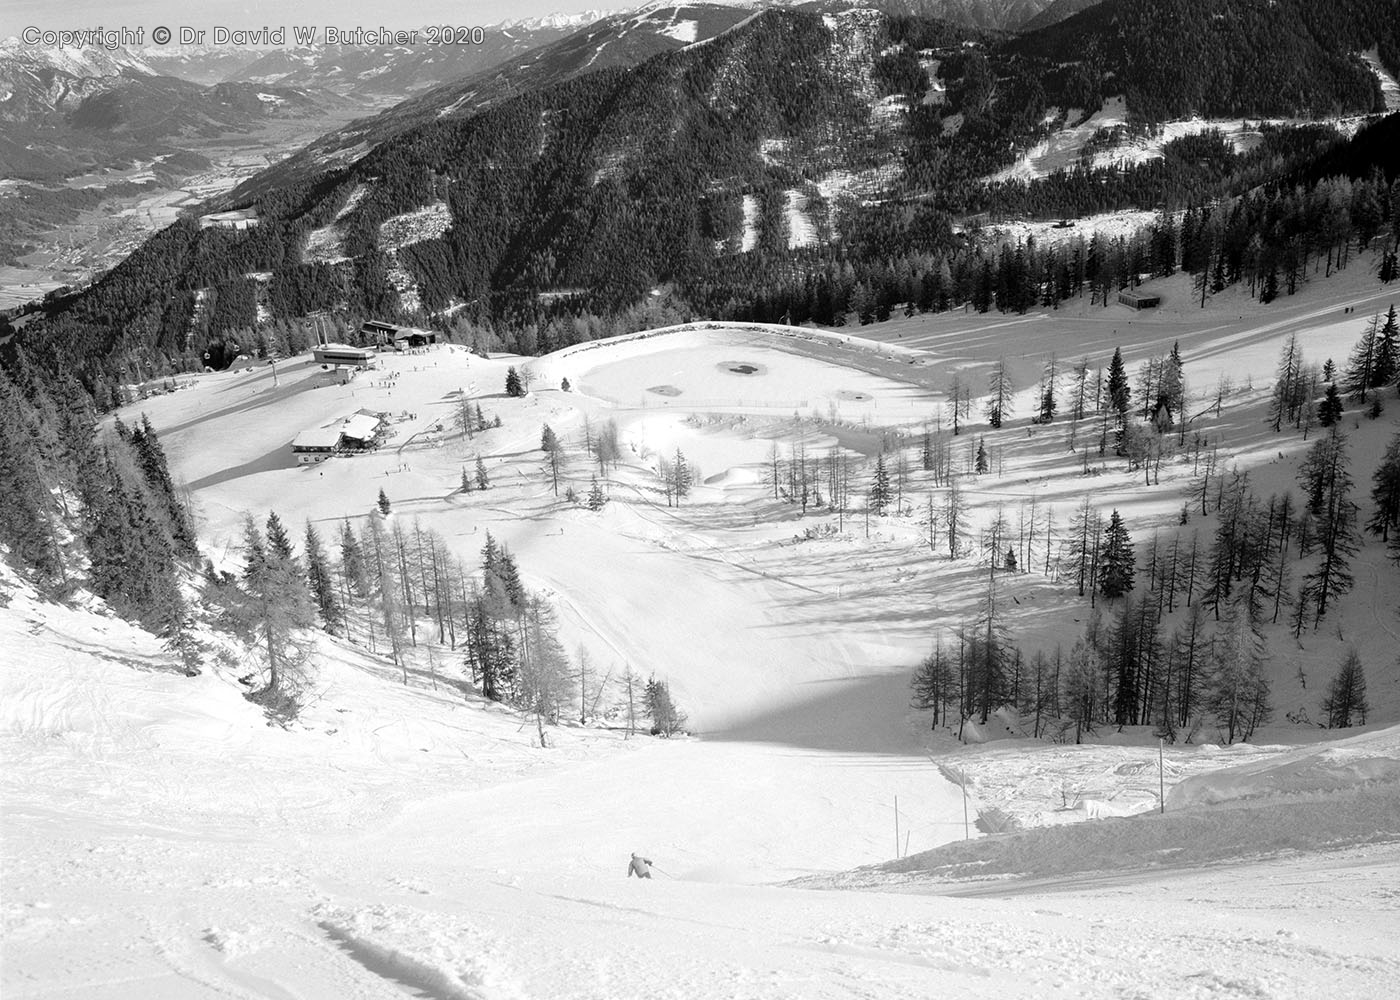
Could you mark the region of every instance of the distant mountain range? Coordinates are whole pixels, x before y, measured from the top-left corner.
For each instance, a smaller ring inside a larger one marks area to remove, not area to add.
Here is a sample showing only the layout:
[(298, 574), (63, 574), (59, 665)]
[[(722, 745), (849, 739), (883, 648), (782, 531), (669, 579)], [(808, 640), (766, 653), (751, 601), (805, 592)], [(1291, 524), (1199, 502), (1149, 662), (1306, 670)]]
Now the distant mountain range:
[[(251, 327), (260, 315), (294, 317), (318, 310), (416, 318), (525, 316), (554, 289), (588, 289), (591, 309), (623, 309), (661, 282), (703, 292), (723, 275), (770, 267), (789, 275), (820, 254), (868, 261), (949, 246), (951, 217), (988, 204), (990, 176), (1022, 150), (1088, 115), (1110, 97), (1125, 97), (1133, 129), (1190, 115), (1310, 118), (1384, 111), (1380, 82), (1359, 53), (1372, 52), (1392, 75), (1400, 69), (1400, 23), (1383, 16), (1394, 0), (1336, 0), (1324, 10), (1303, 0), (1106, 0), (1050, 27), (1016, 36), (958, 26), (942, 20), (823, 3), (779, 11), (712, 2), (659, 4), (604, 17), (511, 63), (435, 88), (320, 139), (210, 205), (251, 209), (259, 223), (243, 233), (184, 222), (163, 232), (84, 295), (55, 304), (51, 319), (26, 326), (24, 339), (40, 352), (59, 352), (74, 368), (119, 351), (178, 353), (196, 322)], [(1235, 153), (1208, 140), (1182, 155), (1196, 193), (1220, 190)], [(1120, 197), (1149, 208), (1163, 201), (1166, 172), (1135, 175)], [(1304, 152), (1333, 134), (1324, 127), (1298, 139)], [(1251, 185), (1268, 178), (1269, 162), (1249, 161)]]
[(275, 118), (314, 118), (342, 100), (334, 94), (310, 92), (300, 88), (239, 82), (207, 86), (157, 73), (149, 63), (123, 50), (38, 50), (5, 45), (0, 52), (0, 177), (45, 182), (76, 173), (119, 166), (197, 145), (201, 137), (213, 137), (254, 127), (257, 122)]

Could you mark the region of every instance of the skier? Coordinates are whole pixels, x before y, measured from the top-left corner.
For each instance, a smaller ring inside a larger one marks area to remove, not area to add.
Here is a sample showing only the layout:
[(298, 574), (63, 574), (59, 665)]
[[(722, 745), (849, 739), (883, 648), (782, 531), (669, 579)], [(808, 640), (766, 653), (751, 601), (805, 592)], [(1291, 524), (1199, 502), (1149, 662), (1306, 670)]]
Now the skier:
[(651, 860), (640, 857), (637, 853), (632, 853), (628, 873), (628, 877), (635, 875), (640, 878), (648, 879), (652, 878), (650, 868), (653, 863)]

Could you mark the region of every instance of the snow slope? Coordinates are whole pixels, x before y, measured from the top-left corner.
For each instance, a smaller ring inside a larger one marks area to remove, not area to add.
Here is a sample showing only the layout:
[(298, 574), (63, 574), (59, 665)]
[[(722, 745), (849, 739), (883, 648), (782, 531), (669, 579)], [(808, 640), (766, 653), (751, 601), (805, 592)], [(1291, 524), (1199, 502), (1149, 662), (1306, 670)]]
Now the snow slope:
[[(363, 650), (327, 643), (304, 717), (289, 729), (268, 727), (240, 696), (248, 663), (212, 664), (198, 678), (179, 677), (153, 639), (89, 610), (41, 605), (11, 577), (0, 578), (0, 799), (4, 808), (3, 995), (21, 997), (642, 997), (979, 997), (1008, 990), (1039, 997), (1385, 995), (1397, 976), (1396, 731), (1400, 709), (1392, 567), (1372, 544), (1355, 561), (1359, 592), (1301, 643), (1268, 626), (1276, 718), (1248, 748), (1217, 748), (1213, 725), (1165, 752), (1159, 787), (1151, 727), (1093, 734), (1082, 749), (1024, 738), (1024, 720), (993, 718), (967, 747), (908, 707), (911, 666), (979, 605), (987, 565), (929, 548), (919, 510), (934, 486), (911, 472), (901, 514), (869, 520), (777, 501), (766, 479), (772, 450), (872, 459), (898, 429), (918, 433), (934, 418), (953, 373), (975, 380), (1004, 356), (1019, 388), (1014, 419), (995, 432), (977, 415), (955, 448), (983, 439), (996, 457), (992, 473), (964, 478), (974, 539), (1001, 507), (1014, 522), (1031, 497), (1059, 528), (1082, 499), (1125, 512), (1141, 555), (1153, 533), (1174, 530), (1192, 465), (1183, 453), (1164, 463), (1160, 483), (1075, 448), (1066, 421), (1032, 427), (1024, 419), (1043, 360), (1124, 353), (1129, 369), (1181, 343), (1193, 416), (1264, 494), (1290, 487), (1304, 440), (1264, 427), (1265, 388), (1283, 337), (1297, 332), (1310, 358), (1345, 357), (1367, 316), (1390, 302), (1363, 254), (1343, 274), (1262, 309), (1234, 290), (1199, 308), (1183, 278), (1154, 283), (1165, 303), (1151, 315), (1078, 303), (1031, 316), (951, 314), (828, 332), (736, 324), (695, 324), (573, 347), (541, 359), (476, 357), (453, 346), (382, 358), (382, 369), (340, 386), (303, 358), (211, 374), (122, 414), (148, 414), (199, 515), (202, 544), (218, 566), (234, 567), (243, 513), (276, 509), (290, 527), (359, 522), (383, 487), (401, 524), (420, 523), (473, 563), (488, 531), (512, 547), (526, 583), (556, 604), (566, 649), (585, 649), (606, 683), (604, 725), (556, 727), (541, 748), (532, 725), (471, 692), (459, 654), (423, 634), (406, 676)], [(1042, 540), (1026, 573), (997, 575), (1012, 632), (1028, 654), (1072, 644), (1089, 612), (1068, 582), (1044, 571)], [(392, 434), (379, 452), (298, 468), (287, 445), (296, 433), (366, 408), (390, 412)], [(623, 738), (619, 680), (626, 668), (665, 679), (700, 738)], [(1315, 723), (1328, 676), (1353, 643), (1368, 667), (1373, 730), (1334, 744)], [(541, 472), (540, 427), (547, 421), (569, 450), (565, 482), (583, 492), (596, 474), (612, 500), (596, 513), (557, 498)], [(1390, 411), (1376, 421), (1347, 417), (1357, 468), (1369, 468), (1399, 425)], [(692, 496), (668, 507), (655, 470), (678, 446), (700, 469)], [(583, 449), (584, 428), (616, 420), (624, 458), (602, 471)], [(467, 440), (449, 428), (461, 392), (504, 425)], [(481, 455), (492, 488), (461, 494), (460, 472)], [(660, 864), (648, 884), (622, 877), (634, 849)], [(500, 393), (511, 364), (537, 376), (525, 398)], [(982, 838), (1006, 814), (1027, 829)]]
[[(1392, 947), (1400, 916), (1385, 890), (1400, 872), (1400, 853), (1392, 842), (1225, 867), (1133, 870), (1126, 826), (1096, 823), (1061, 829), (1044, 855), (1071, 867), (1089, 844), (1117, 835), (1118, 853), (1096, 851), (1098, 876), (1055, 882), (925, 885), (871, 868), (837, 880), (831, 870), (891, 854), (892, 794), (900, 794), (900, 817), (926, 838), (928, 817), (941, 817), (941, 840), (962, 836), (959, 794), (930, 765), (731, 742), (661, 741), (590, 729), (559, 729), (549, 750), (534, 747), (513, 717), (466, 698), (454, 684), (416, 672), (408, 684), (363, 654), (328, 647), (315, 700), (292, 729), (268, 728), (222, 669), (176, 677), (148, 636), (88, 611), (42, 606), (8, 576), (0, 639), (19, 654), (0, 679), (5, 890), (1, 982), (5, 997), (205, 998), (549, 997), (612, 1000), (660, 996), (808, 998), (978, 996), (1010, 990), (1045, 997), (1119, 997), (1144, 988), (1181, 997), (1379, 996), (1400, 969)], [(660, 865), (651, 883), (622, 876), (633, 849)], [(824, 889), (747, 884), (798, 875)], [(1373, 735), (1371, 751), (1394, 754), (1395, 730)]]

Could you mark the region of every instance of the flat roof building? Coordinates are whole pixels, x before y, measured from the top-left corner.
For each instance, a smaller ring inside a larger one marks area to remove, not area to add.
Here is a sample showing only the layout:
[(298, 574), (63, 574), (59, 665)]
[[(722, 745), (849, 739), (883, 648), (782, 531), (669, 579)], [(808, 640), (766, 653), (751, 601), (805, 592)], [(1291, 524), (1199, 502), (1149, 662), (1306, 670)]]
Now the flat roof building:
[(324, 344), (312, 348), (312, 363), (350, 366), (360, 368), (373, 368), (377, 353), (372, 349), (339, 344)]
[(1141, 309), (1154, 308), (1160, 305), (1161, 299), (1159, 294), (1144, 292), (1138, 290), (1128, 289), (1119, 292), (1118, 299), (1120, 303), (1135, 309)]

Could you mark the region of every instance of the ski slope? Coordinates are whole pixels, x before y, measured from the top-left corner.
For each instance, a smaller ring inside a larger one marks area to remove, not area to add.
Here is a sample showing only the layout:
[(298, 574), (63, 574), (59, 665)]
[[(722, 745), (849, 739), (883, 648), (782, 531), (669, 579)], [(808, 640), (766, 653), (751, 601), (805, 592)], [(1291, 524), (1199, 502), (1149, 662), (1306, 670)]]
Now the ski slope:
[[(983, 438), (999, 457), (994, 472), (965, 480), (974, 530), (1033, 496), (1062, 523), (1081, 499), (1124, 510), (1139, 546), (1175, 525), (1191, 468), (1178, 456), (1152, 487), (1108, 457), (1085, 477), (1066, 422), (1032, 427), (1025, 420), (1042, 361), (1123, 352), (1130, 369), (1180, 342), (1194, 412), (1221, 407), (1208, 424), (1263, 494), (1290, 486), (1305, 441), (1262, 426), (1267, 386), (1282, 338), (1296, 331), (1310, 359), (1344, 358), (1367, 316), (1390, 301), (1362, 259), (1264, 310), (1231, 291), (1199, 309), (1181, 278), (1158, 283), (1164, 307), (1151, 315), (1078, 303), (1027, 317), (957, 313), (826, 332), (707, 323), (575, 347), (542, 359), (480, 358), (453, 347), (383, 358), (383, 369), (341, 386), (301, 359), (207, 375), (122, 415), (148, 414), (197, 510), (204, 547), (218, 566), (235, 567), (243, 512), (277, 510), (296, 536), (307, 519), (330, 537), (344, 518), (359, 523), (383, 487), (401, 524), (420, 522), (473, 562), (489, 531), (514, 551), (526, 584), (554, 601), (566, 650), (584, 649), (608, 685), (602, 722), (553, 728), (541, 748), (533, 724), (471, 692), (458, 653), (423, 639), (406, 676), (364, 650), (326, 641), (304, 716), (289, 728), (271, 727), (241, 695), (250, 663), (235, 659), (183, 678), (155, 640), (83, 603), (44, 606), (11, 575), (0, 576), (0, 801), (4, 808), (3, 995), (16, 998), (741, 997), (1238, 997), (1385, 996), (1397, 978), (1400, 748), (1393, 568), (1373, 544), (1355, 562), (1359, 591), (1301, 644), (1269, 627), (1276, 719), (1246, 747), (1220, 747), (1213, 726), (1159, 754), (1150, 729), (1098, 733), (1082, 748), (1029, 739), (1023, 719), (992, 717), (968, 746), (909, 707), (908, 676), (933, 641), (976, 610), (987, 566), (929, 549), (918, 513), (929, 487), (913, 472), (903, 514), (863, 522), (774, 500), (765, 475), (772, 448), (874, 457), (884, 428), (923, 429), (955, 372), (978, 381), (1004, 355), (1021, 390), (1008, 426), (992, 432), (978, 415), (958, 446)], [(999, 577), (1013, 635), (1028, 654), (1072, 643), (1089, 611), (1070, 586), (1040, 571)], [(363, 407), (391, 412), (393, 434), (379, 452), (298, 468), (290, 439)], [(667, 741), (623, 732), (618, 679), (627, 667), (665, 679), (698, 735)], [(1337, 742), (1315, 724), (1327, 678), (1354, 643), (1371, 679), (1372, 725)], [(570, 449), (566, 480), (582, 493), (597, 473), (612, 500), (595, 513), (556, 498), (541, 470), (540, 427), (546, 420)], [(1377, 421), (1347, 418), (1357, 469), (1370, 468), (1397, 426), (1395, 405)], [(678, 447), (700, 468), (692, 497), (667, 507), (655, 468)], [(624, 458), (603, 471), (583, 453), (583, 435), (616, 419)], [(504, 424), (465, 441), (451, 423), (461, 391)], [(501, 394), (507, 365), (528, 366), (537, 379), (524, 399)], [(481, 455), (493, 487), (463, 495), (459, 475)], [(649, 883), (623, 877), (633, 850), (658, 863)], [(1007, 814), (1020, 830), (984, 837)]]

